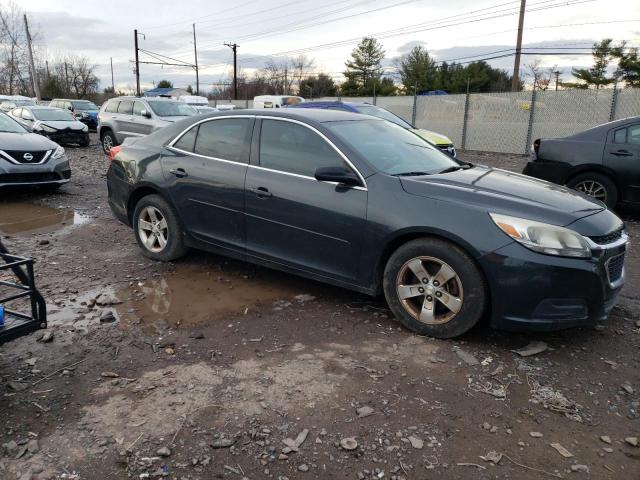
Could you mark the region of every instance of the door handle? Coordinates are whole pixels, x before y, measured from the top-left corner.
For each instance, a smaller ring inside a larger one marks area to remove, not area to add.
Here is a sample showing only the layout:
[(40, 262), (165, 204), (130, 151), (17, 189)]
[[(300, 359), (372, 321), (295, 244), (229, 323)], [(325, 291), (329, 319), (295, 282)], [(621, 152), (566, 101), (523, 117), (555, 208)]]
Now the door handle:
[(172, 174), (179, 178), (182, 178), (187, 176), (188, 175), (186, 171), (182, 168), (179, 168), (175, 169), (171, 169), (170, 172)]
[(253, 193), (259, 198), (263, 198), (263, 199), (271, 197), (272, 195), (267, 188), (263, 187), (258, 187), (256, 188), (249, 188), (249, 191)]
[(626, 157), (633, 156), (633, 153), (630, 152), (626, 150), (616, 150), (618, 151), (610, 152), (613, 155), (617, 156)]

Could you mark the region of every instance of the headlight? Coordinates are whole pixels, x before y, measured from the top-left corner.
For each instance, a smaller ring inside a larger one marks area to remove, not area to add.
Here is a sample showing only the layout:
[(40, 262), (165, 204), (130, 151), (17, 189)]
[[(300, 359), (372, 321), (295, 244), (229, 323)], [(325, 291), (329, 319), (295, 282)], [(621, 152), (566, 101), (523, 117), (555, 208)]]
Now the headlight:
[(37, 127), (43, 131), (50, 133), (56, 132), (58, 130), (54, 128), (45, 124), (41, 124)]
[(58, 146), (54, 152), (52, 156), (52, 159), (57, 159), (61, 158), (65, 155), (65, 151), (63, 147), (59, 146)]
[(557, 226), (524, 219), (491, 213), (490, 215), (495, 224), (507, 235), (527, 248), (540, 253), (565, 257), (584, 258), (590, 258), (592, 253), (586, 239), (576, 232), (567, 228)]

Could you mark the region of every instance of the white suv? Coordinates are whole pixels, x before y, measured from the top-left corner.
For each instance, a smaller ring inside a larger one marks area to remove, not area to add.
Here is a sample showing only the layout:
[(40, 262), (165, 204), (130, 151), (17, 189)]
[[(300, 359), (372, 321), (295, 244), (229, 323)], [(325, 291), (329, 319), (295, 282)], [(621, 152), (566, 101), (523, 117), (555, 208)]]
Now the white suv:
[(97, 131), (104, 151), (107, 155), (111, 148), (122, 143), (126, 138), (145, 136), (165, 126), (182, 119), (197, 114), (197, 110), (183, 102), (161, 97), (118, 97), (109, 100), (103, 104), (98, 114), (98, 124)]

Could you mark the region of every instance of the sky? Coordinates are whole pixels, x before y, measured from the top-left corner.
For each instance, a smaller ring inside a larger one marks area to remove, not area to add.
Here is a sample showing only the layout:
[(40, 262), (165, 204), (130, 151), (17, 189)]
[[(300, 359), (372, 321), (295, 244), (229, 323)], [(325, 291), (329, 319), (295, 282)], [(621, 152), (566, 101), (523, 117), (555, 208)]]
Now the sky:
[[(19, 0), (19, 6), (28, 12), (32, 30), (37, 31), (36, 48), (51, 58), (71, 54), (87, 56), (96, 65), (102, 88), (111, 85), (110, 59), (113, 60), (114, 78), (117, 89), (132, 89), (135, 84), (134, 65), (134, 29), (139, 29), (139, 48), (190, 64), (194, 64), (193, 22), (196, 28), (201, 91), (208, 91), (212, 84), (230, 81), (233, 72), (232, 51), (224, 43), (238, 43), (238, 67), (249, 74), (270, 59), (280, 60), (303, 53), (314, 60), (315, 70), (327, 72), (339, 81), (347, 59), (360, 38), (369, 35), (379, 38), (385, 50), (387, 72), (392, 73), (398, 58), (416, 45), (422, 45), (439, 61), (457, 59), (461, 62), (507, 54), (515, 47), (520, 1), (492, 0), (329, 0), (322, 2), (306, 0), (226, 0), (136, 0), (132, 1), (64, 0)], [(590, 66), (592, 57), (574, 52), (587, 52), (593, 43), (607, 37), (640, 47), (640, 0), (527, 0), (523, 34), (523, 47), (536, 54), (523, 56), (522, 65), (539, 58), (543, 66), (558, 65), (563, 80), (570, 80), (572, 67)], [(142, 88), (149, 88), (160, 79), (169, 79), (177, 86), (195, 85), (195, 73), (192, 67), (140, 65)], [(513, 55), (488, 61), (495, 67), (513, 71)], [(156, 61), (149, 55), (141, 52), (139, 60)]]

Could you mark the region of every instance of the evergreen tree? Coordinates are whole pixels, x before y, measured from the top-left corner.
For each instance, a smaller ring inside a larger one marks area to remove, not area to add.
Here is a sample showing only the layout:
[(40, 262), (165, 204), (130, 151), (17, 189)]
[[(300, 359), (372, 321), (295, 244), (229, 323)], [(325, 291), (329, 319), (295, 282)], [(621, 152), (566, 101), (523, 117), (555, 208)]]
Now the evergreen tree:
[(614, 57), (620, 51), (612, 45), (613, 40), (609, 38), (593, 44), (592, 51), (594, 63), (591, 68), (573, 69), (572, 73), (575, 77), (583, 82), (588, 86), (594, 86), (598, 89), (603, 86), (605, 86), (615, 82), (615, 78), (611, 77), (607, 77), (607, 69)]
[(402, 57), (399, 63), (399, 71), (402, 84), (407, 92), (412, 92), (417, 85), (417, 91), (420, 92), (434, 90), (439, 80), (438, 70), (435, 62), (424, 47), (420, 46), (416, 46), (407, 54)]
[(347, 69), (344, 73), (346, 80), (341, 87), (343, 95), (366, 95), (368, 90), (373, 91), (374, 84), (371, 80), (377, 81), (381, 78), (382, 70), (381, 63), (384, 58), (384, 51), (381, 44), (374, 38), (366, 36), (352, 52), (351, 57), (345, 64)]

